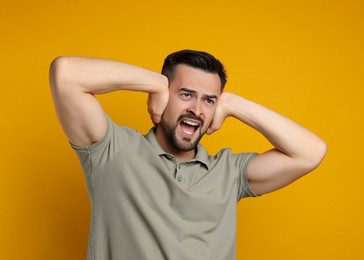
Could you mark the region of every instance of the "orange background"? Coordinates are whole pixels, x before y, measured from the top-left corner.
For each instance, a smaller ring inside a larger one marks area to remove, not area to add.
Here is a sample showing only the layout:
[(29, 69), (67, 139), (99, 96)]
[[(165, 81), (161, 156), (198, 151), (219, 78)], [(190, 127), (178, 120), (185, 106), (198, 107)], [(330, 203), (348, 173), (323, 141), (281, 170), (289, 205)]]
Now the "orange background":
[[(364, 259), (364, 197), (362, 193), (364, 180), (361, 152), (363, 145), (363, 130), (364, 6), (362, 1), (345, 0), (331, 1), (316, 0), (300, 1), (217, 1), (197, 0), (176, 1), (157, 0), (125, 1), (120, 0), (90, 1), (11, 1), (1, 1), (0, 15), (1, 135), (5, 147), (0, 151), (1, 169), (0, 196), (0, 259), (86, 259), (90, 209), (84, 178), (76, 155), (70, 147), (57, 121), (50, 94), (48, 80), (48, 67), (53, 58), (60, 55), (75, 55), (115, 59), (159, 71), (165, 56), (173, 51), (186, 48), (205, 50), (212, 53), (225, 63), (229, 76), (227, 91), (235, 92), (284, 114), (319, 134), (329, 144), (329, 152), (322, 165), (311, 174), (282, 190), (254, 199), (246, 199), (239, 204), (238, 242), (238, 259), (262, 260), (335, 259)], [(145, 133), (151, 126), (146, 109), (146, 94), (125, 92), (99, 96), (105, 110), (117, 121)], [(211, 154), (223, 147), (232, 147), (234, 151), (264, 151), (271, 146), (260, 134), (232, 119), (226, 122), (222, 130), (202, 141)]]

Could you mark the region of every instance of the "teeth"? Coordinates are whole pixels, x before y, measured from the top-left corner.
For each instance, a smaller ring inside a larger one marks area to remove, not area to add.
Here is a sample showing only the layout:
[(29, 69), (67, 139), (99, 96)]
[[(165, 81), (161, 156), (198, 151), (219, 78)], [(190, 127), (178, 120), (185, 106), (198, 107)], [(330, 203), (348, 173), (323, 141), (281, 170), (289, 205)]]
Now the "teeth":
[(188, 120), (187, 120), (182, 121), (186, 124), (193, 126), (196, 126), (194, 127), (199, 126), (199, 124)]

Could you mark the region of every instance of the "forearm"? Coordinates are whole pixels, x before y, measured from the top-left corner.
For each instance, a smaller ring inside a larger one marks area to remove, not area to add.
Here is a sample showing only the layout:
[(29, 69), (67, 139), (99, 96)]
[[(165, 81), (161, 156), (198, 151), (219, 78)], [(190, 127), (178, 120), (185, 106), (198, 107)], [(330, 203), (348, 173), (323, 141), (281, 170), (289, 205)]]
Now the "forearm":
[(273, 144), (276, 149), (290, 157), (299, 160), (303, 163), (309, 164), (313, 167), (317, 166), (326, 152), (326, 144), (315, 134), (286, 117), (244, 98), (227, 92), (228, 96), (224, 97), (230, 101), (224, 103), (225, 109), (227, 114), (241, 121), (257, 130), (262, 134)]
[(110, 60), (79, 57), (59, 57), (53, 61), (50, 72), (51, 84), (53, 87), (72, 88), (86, 93), (99, 94), (106, 93), (118, 90), (123, 90), (140, 91), (150, 93), (158, 93), (164, 91), (168, 88), (168, 80), (164, 75), (142, 68), (121, 62)]

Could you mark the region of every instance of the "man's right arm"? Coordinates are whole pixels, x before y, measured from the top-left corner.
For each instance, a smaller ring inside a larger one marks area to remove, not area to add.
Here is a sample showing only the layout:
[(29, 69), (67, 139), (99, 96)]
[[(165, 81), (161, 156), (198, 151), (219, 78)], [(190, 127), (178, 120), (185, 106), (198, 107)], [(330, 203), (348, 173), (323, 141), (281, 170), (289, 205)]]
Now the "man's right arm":
[(102, 139), (106, 133), (107, 123), (102, 107), (94, 95), (120, 90), (140, 91), (149, 93), (149, 112), (154, 123), (159, 123), (162, 114), (168, 102), (168, 79), (161, 74), (128, 64), (110, 60), (76, 57), (58, 57), (52, 63), (50, 69), (50, 84), (53, 98), (57, 114), (60, 122), (69, 141), (76, 146), (85, 146), (90, 145)]

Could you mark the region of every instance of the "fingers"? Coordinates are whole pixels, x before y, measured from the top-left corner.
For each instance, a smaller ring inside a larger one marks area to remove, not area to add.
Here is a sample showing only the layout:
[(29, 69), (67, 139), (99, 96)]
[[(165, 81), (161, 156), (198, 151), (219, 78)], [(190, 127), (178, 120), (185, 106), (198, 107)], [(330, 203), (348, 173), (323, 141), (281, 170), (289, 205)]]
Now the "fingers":
[(149, 94), (148, 101), (148, 112), (153, 123), (155, 125), (159, 123), (160, 123), (161, 117), (161, 113), (157, 110), (159, 110), (158, 107), (157, 108), (153, 102), (153, 99), (151, 98), (151, 94)]
[(167, 92), (151, 94), (148, 95), (148, 100), (147, 105), (148, 103), (148, 111), (150, 115), (150, 117), (154, 125), (159, 124), (161, 120), (161, 118), (168, 103), (169, 95), (168, 90)]
[(226, 114), (221, 107), (222, 106), (218, 106), (216, 109), (214, 117), (209, 127), (206, 132), (206, 134), (210, 135), (221, 128), (227, 116)]
[(224, 117), (221, 121), (220, 119), (217, 123), (216, 121), (211, 123), (210, 127), (207, 129), (206, 134), (210, 135), (221, 128), (225, 119)]

